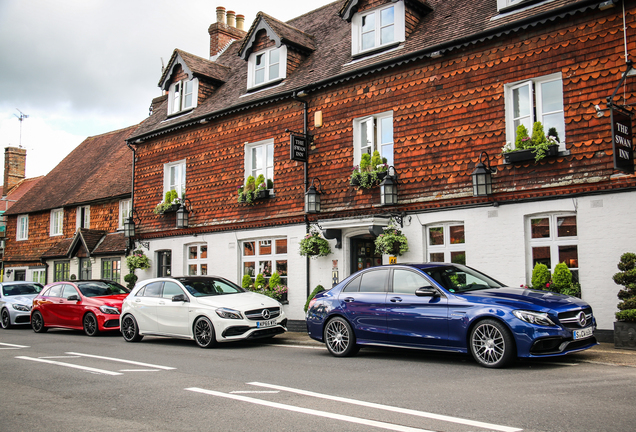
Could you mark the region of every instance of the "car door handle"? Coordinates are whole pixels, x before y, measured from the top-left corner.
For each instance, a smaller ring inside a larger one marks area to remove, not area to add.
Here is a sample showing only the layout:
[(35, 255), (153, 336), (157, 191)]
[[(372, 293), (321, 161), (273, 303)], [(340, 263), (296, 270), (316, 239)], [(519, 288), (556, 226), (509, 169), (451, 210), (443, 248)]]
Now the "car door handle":
[(402, 299), (398, 297), (394, 297), (390, 299), (390, 301), (395, 303), (398, 302), (396, 303), (402, 302)]
[(165, 305), (165, 302), (163, 301), (161, 301), (157, 304), (161, 305)]
[(135, 302), (140, 303), (141, 301), (141, 299), (135, 299)]
[(353, 302), (355, 299), (351, 297), (346, 297), (344, 300), (344, 302), (350, 303), (348, 302)]

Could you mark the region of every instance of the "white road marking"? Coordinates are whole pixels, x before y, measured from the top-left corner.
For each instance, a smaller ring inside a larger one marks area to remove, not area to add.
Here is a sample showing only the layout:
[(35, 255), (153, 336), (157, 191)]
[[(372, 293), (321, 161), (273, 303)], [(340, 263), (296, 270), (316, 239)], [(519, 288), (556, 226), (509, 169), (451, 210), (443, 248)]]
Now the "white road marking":
[(198, 388), (187, 388), (184, 390), (195, 392), (256, 404), (305, 414), (353, 423), (395, 431), (402, 432), (434, 432), (429, 430), (415, 428), (372, 420), (349, 416), (322, 411), (290, 405), (267, 401), (239, 395), (219, 392)]
[(276, 394), (281, 393), (278, 391), (232, 391), (231, 394)]
[(0, 343), (0, 345), (8, 347), (9, 348), (0, 348), (1, 349), (13, 349), (26, 348), (30, 348), (30, 346), (25, 346), (12, 344), (4, 343)]
[(71, 352), (67, 352), (66, 354), (79, 356), (106, 360), (130, 364), (152, 368), (166, 370), (173, 370), (177, 368), (139, 362), (135, 361), (121, 359), (109, 357), (100, 356), (88, 354), (79, 353)]
[(77, 358), (81, 358), (78, 356), (43, 356), (45, 357), (40, 357), (38, 358), (45, 359), (66, 359)]
[(515, 432), (522, 431), (522, 429), (492, 424), (454, 417), (414, 410), (368, 402), (352, 399), (318, 393), (281, 386), (256, 382), (252, 382), (248, 385), (252, 385), (286, 391), (298, 394), (356, 405), (389, 411), (410, 415), (422, 417), (476, 427), (505, 432)]
[(289, 348), (314, 349), (312, 350), (326, 350), (326, 347), (312, 346), (293, 345), (283, 344), (268, 344), (268, 346), (284, 347)]
[(88, 367), (67, 363), (60, 362), (46, 359), (39, 358), (35, 358), (23, 356), (17, 356), (16, 359), (21, 359), (39, 362), (57, 365), (72, 368), (83, 370), (91, 372), (103, 374), (116, 376), (117, 375), (122, 375), (121, 373)]
[(120, 372), (159, 372), (159, 370), (157, 369), (121, 369)]

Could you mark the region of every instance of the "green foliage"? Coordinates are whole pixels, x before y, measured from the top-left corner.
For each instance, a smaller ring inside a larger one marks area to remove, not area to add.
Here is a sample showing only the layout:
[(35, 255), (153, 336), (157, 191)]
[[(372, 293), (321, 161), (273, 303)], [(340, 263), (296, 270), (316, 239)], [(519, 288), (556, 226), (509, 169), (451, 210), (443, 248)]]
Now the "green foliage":
[(244, 192), (251, 192), (255, 191), (256, 188), (255, 183), (255, 178), (251, 175), (247, 177), (244, 188)]
[(255, 181), (256, 190), (263, 190), (267, 189), (267, 186), (265, 178), (263, 174), (259, 174)]
[(562, 294), (580, 298), (581, 296), (581, 287), (579, 283), (571, 283), (570, 285), (566, 287), (559, 291)]
[(560, 143), (560, 141), (558, 133), (555, 127), (551, 127), (548, 131), (548, 139), (551, 138), (552, 138), (558, 143)]
[(138, 277), (133, 273), (129, 273), (124, 276), (124, 280), (127, 284), (127, 287), (132, 290), (133, 289), (135, 284), (138, 279)]
[(267, 287), (267, 281), (263, 275), (259, 273), (256, 277), (255, 280), (254, 286), (255, 290), (265, 290)]
[(555, 266), (554, 272), (552, 276), (552, 281), (551, 288), (558, 292), (563, 293), (563, 290), (568, 289), (572, 284), (572, 274), (571, 272), (565, 263), (560, 263)]
[(531, 136), (532, 145), (535, 146), (547, 141), (545, 135), (543, 126), (541, 122), (535, 122), (533, 125), (532, 138)]
[(367, 189), (378, 185), (385, 174), (383, 174), (387, 171), (386, 158), (381, 157), (378, 151), (374, 151), (372, 156), (366, 153), (361, 156), (361, 161), (359, 166), (354, 167), (350, 177), (350, 185), (357, 186)]
[(400, 256), (409, 250), (408, 245), (408, 241), (405, 235), (397, 227), (390, 225), (384, 228), (384, 233), (379, 235), (375, 240), (375, 247), (376, 253), (387, 255)]
[(533, 289), (544, 290), (549, 287), (549, 282), (551, 278), (550, 270), (548, 268), (545, 264), (538, 263), (535, 266), (532, 273), (532, 277), (531, 284)]
[(617, 320), (622, 321), (627, 321), (636, 322), (636, 254), (632, 253), (623, 253), (617, 266), (620, 271), (613, 276), (614, 283), (624, 286), (617, 294), (618, 298), (623, 301), (618, 303), (618, 309), (621, 311), (616, 313)]
[(251, 284), (252, 286), (252, 281), (250, 276), (247, 274), (245, 274), (242, 279), (241, 286), (245, 289), (250, 289)]
[(152, 211), (156, 214), (164, 214), (167, 210), (171, 209), (173, 205), (182, 203), (176, 190), (170, 190), (166, 192), (163, 200), (159, 203), (157, 205)]
[(178, 194), (176, 190), (169, 190), (171, 191), (167, 191), (164, 198), (164, 202), (172, 204), (174, 200), (178, 199)]
[(381, 157), (379, 152), (377, 151), (378, 150), (374, 151), (372, 156), (371, 159), (371, 167), (375, 168), (379, 165), (381, 165), (383, 164), (382, 157)]
[(526, 145), (529, 141), (529, 135), (526, 127), (522, 124), (520, 124), (517, 128), (516, 132), (515, 145), (515, 149), (519, 150), (527, 148), (526, 147)]
[(372, 156), (367, 153), (363, 153), (361, 157), (360, 167), (360, 171), (369, 171), (371, 168), (371, 157)]
[(299, 253), (303, 256), (309, 256), (312, 258), (314, 258), (326, 256), (332, 253), (331, 246), (327, 240), (323, 238), (317, 230), (312, 229), (300, 242), (300, 249)]
[(304, 307), (304, 311), (307, 312), (310, 301), (319, 293), (326, 290), (325, 289), (322, 285), (317, 285), (307, 299), (305, 304)]
[(274, 185), (273, 187), (273, 181), (271, 179), (267, 179), (267, 188), (269, 189), (273, 189)]
[(270, 290), (274, 290), (277, 287), (282, 284), (282, 282), (278, 273), (279, 272), (274, 271), (269, 280), (269, 286)]
[(150, 268), (150, 261), (148, 257), (144, 253), (141, 249), (136, 249), (131, 255), (126, 258), (126, 263), (130, 273), (134, 273), (135, 269), (140, 269), (144, 270)]

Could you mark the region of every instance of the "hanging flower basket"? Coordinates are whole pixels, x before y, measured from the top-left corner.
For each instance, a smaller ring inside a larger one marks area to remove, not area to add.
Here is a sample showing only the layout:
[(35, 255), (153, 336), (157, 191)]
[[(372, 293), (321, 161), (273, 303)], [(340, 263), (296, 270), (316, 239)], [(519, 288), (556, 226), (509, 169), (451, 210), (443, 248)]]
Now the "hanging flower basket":
[(396, 226), (390, 225), (384, 229), (384, 233), (378, 236), (375, 241), (375, 246), (376, 252), (385, 255), (396, 256), (400, 256), (409, 250), (408, 245), (408, 241), (405, 235)]
[(330, 244), (326, 239), (322, 237), (318, 231), (313, 230), (305, 236), (300, 242), (300, 249), (299, 253), (303, 256), (307, 256), (314, 258), (326, 256), (332, 253)]

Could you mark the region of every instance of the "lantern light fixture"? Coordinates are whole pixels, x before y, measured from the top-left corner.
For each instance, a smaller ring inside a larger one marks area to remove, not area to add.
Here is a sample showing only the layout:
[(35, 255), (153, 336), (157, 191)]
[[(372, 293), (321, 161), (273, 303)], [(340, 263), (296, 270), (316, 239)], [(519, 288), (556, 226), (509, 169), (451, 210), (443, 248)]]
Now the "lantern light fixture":
[(380, 184), (380, 200), (382, 206), (389, 205), (396, 205), (398, 202), (398, 176), (396, 171), (394, 167), (390, 166), (387, 170), (387, 175)]
[(179, 208), (176, 213), (176, 226), (178, 229), (189, 228), (189, 214), (192, 209), (192, 205), (190, 199), (184, 198)]
[[(322, 188), (320, 180), (318, 177), (312, 179), (311, 183), (305, 194), (305, 212), (310, 214), (321, 213), (321, 198)], [(318, 184), (319, 188), (317, 189), (314, 185), (315, 180)]]
[[(484, 150), (480, 155), (475, 169), (472, 174), (473, 190), (473, 196), (485, 196), (492, 195), (492, 174), (497, 173), (496, 168), (491, 168), (488, 155)], [(483, 160), (488, 164), (486, 165)]]

